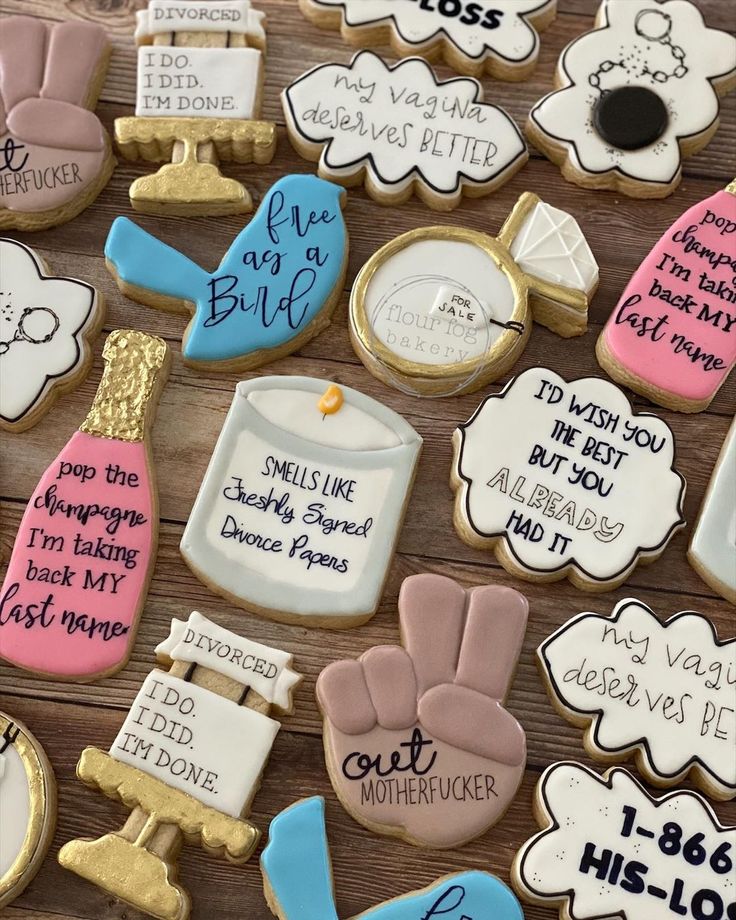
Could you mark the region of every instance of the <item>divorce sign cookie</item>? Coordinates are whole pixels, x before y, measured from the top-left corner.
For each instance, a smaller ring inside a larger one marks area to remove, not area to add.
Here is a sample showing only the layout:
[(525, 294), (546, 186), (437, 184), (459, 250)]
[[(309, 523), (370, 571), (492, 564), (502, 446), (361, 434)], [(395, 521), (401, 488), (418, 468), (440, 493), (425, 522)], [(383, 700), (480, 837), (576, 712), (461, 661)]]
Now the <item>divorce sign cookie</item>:
[(193, 315), (182, 340), (184, 362), (194, 367), (221, 371), (248, 370), (295, 351), (328, 325), (342, 290), (347, 265), (348, 239), (341, 209), (345, 193), (340, 187), (312, 176), (293, 175), (280, 179), (268, 192), (253, 220), (241, 231), (216, 270), (210, 274), (178, 251), (156, 239), (125, 217), (115, 219), (105, 246), (107, 265), (122, 292), (133, 300), (156, 308)]
[(415, 0), (300, 0), (300, 8), (307, 17), (320, 27), (340, 29), (344, 38), (351, 43), (367, 47), (388, 42), (399, 56), (417, 54), (431, 61), (442, 59), (460, 73), (480, 78), (484, 72), (498, 79), (523, 80), (535, 69), (540, 43), (537, 31), (546, 28), (556, 16), (557, 0)]
[[(279, 814), (271, 823), (268, 843), (261, 857), (265, 896), (271, 910), (279, 920), (338, 920), (333, 889), (332, 869), (326, 831), (324, 798), (315, 797), (299, 801)], [(356, 920), (524, 920), (521, 907), (514, 895), (499, 879), (485, 872), (467, 871), (446, 876), (423, 890), (388, 901), (361, 914)]]
[(338, 628), (361, 625), (376, 612), (402, 523), (423, 440), (404, 419), (380, 403), (356, 391), (313, 378), (273, 376), (240, 382), (182, 538), (181, 551), (187, 564), (206, 584), (239, 605), (277, 620)]
[(486, 586), (465, 590), (452, 579), (423, 573), (404, 580), (398, 600), (402, 646), (374, 646), (359, 659), (332, 663), (319, 675), (316, 696), (324, 717), (324, 743), (330, 779), (344, 807), (357, 821), (374, 831), (403, 838), (421, 847), (455, 847), (476, 838), (501, 819), (519, 787), (526, 763), (526, 741), (523, 728), (504, 706), (522, 647), (528, 614), (528, 603), (520, 593), (504, 587)]
[(499, 561), (510, 573), (536, 581), (555, 581), (567, 576), (575, 586), (588, 591), (610, 591), (624, 582), (638, 563), (658, 559), (674, 533), (684, 525), (682, 511), (686, 481), (675, 468), (674, 437), (666, 423), (653, 415), (635, 412), (620, 389), (598, 377), (568, 382), (546, 368), (531, 368), (512, 380), (500, 393), (486, 397), (470, 420), (455, 431), (451, 484), (456, 493), (454, 522), (459, 534), (469, 545), (493, 549)]
[(709, 141), (719, 125), (719, 97), (736, 86), (736, 39), (728, 32), (707, 28), (699, 8), (688, 0), (602, 0), (593, 29), (571, 42), (560, 56), (555, 83), (558, 88), (531, 108), (526, 135), (561, 169), (566, 179), (584, 187), (610, 189), (635, 197), (654, 198), (669, 196), (681, 182), (682, 158), (698, 153)]
[(637, 270), (623, 294), (597, 342), (596, 351), (599, 363), (614, 379), (661, 405), (677, 411), (696, 412), (706, 409), (736, 363), (736, 180), (732, 185), (690, 208), (666, 232)]
[(108, 135), (93, 110), (106, 75), (110, 47), (104, 28), (93, 23), (74, 21), (51, 23), (27, 16), (4, 17), (0, 31), (0, 184), (0, 228), (13, 228), (27, 231), (43, 229), (71, 220), (97, 197), (111, 176), (115, 163)]
[(87, 282), (50, 275), (46, 263), (29, 247), (10, 239), (0, 239), (0, 428), (13, 431), (21, 431), (31, 427), (45, 414), (59, 395), (75, 387), (86, 375), (92, 363), (91, 341), (103, 325), (105, 311), (103, 296)]
[(547, 768), (536, 789), (535, 812), (542, 831), (521, 847), (512, 869), (512, 884), (524, 900), (547, 907), (558, 907), (561, 920), (601, 920), (616, 917), (625, 920), (674, 920), (685, 917), (695, 920), (732, 920), (736, 915), (736, 894), (732, 878), (736, 856), (736, 827), (723, 827), (707, 802), (700, 795), (687, 791), (674, 792), (653, 799), (625, 769), (613, 768), (602, 777), (577, 763), (559, 763)]
[(736, 706), (736, 639), (719, 641), (711, 622), (697, 612), (681, 612), (662, 623), (650, 608), (634, 598), (619, 602), (610, 617), (583, 612), (555, 632), (538, 649), (538, 662), (555, 706), (570, 723), (586, 727), (585, 745), (592, 757), (610, 762), (634, 753), (638, 767), (649, 782), (666, 788), (677, 784), (689, 774), (710, 795), (723, 800), (736, 797)]
[(502, 109), (483, 101), (483, 87), (475, 80), (463, 77), (440, 82), (424, 59), (412, 58), (391, 66), (370, 51), (357, 53), (349, 64), (323, 64), (310, 70), (283, 91), (282, 100), (289, 135), (296, 150), (306, 159), (319, 163), (319, 175), (349, 187), (364, 183), (369, 195), (381, 204), (401, 204), (416, 193), (429, 207), (448, 211), (460, 204), (463, 194), (475, 197), (485, 195), (509, 179), (529, 159), (526, 144), (512, 119)]

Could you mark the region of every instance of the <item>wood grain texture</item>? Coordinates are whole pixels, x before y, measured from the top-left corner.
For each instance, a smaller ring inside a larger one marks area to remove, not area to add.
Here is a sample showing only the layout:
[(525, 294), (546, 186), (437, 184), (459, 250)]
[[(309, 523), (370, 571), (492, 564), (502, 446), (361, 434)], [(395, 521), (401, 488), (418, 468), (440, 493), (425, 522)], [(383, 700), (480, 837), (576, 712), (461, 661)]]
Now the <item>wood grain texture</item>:
[[(517, 370), (544, 363), (568, 378), (600, 373), (593, 351), (597, 335), (630, 276), (667, 226), (685, 209), (725, 185), (736, 174), (736, 93), (724, 100), (721, 129), (706, 150), (686, 162), (684, 183), (669, 200), (641, 203), (606, 193), (587, 192), (563, 182), (558, 169), (534, 152), (529, 164), (506, 186), (488, 198), (465, 203), (451, 215), (437, 215), (415, 201), (399, 209), (381, 208), (356, 189), (350, 192), (345, 214), (352, 241), (348, 285), (331, 327), (296, 355), (263, 368), (262, 372), (321, 376), (358, 388), (402, 413), (426, 441), (419, 474), (385, 595), (376, 618), (359, 630), (333, 633), (269, 623), (226, 604), (192, 576), (177, 551), (182, 531), (231, 399), (236, 376), (197, 374), (182, 365), (179, 346), (185, 319), (139, 306), (122, 297), (105, 269), (102, 250), (111, 219), (130, 212), (127, 190), (131, 181), (151, 168), (122, 161), (99, 201), (69, 225), (22, 237), (48, 260), (54, 272), (84, 278), (104, 291), (108, 305), (107, 331), (127, 325), (162, 335), (174, 349), (173, 372), (161, 399), (153, 438), (162, 520), (158, 560), (131, 662), (120, 674), (90, 686), (78, 686), (43, 680), (0, 664), (0, 706), (26, 722), (46, 748), (56, 770), (60, 794), (59, 827), (50, 853), (36, 880), (2, 916), (14, 920), (140, 920), (140, 915), (57, 866), (59, 846), (75, 836), (96, 836), (122, 825), (126, 810), (80, 784), (73, 775), (79, 752), (87, 744), (109, 747), (134, 696), (153, 663), (152, 649), (168, 633), (170, 619), (197, 609), (226, 627), (292, 652), (306, 680), (298, 692), (296, 714), (285, 719), (251, 817), (265, 833), (272, 816), (298, 798), (319, 793), (326, 797), (340, 917), (351, 917), (382, 900), (425, 885), (449, 871), (473, 867), (495, 871), (505, 880), (516, 849), (537, 829), (530, 810), (534, 786), (542, 769), (558, 759), (571, 758), (595, 766), (584, 753), (580, 731), (564, 723), (554, 712), (534, 666), (534, 650), (553, 629), (584, 608), (608, 613), (617, 600), (634, 594), (664, 617), (691, 607), (711, 617), (723, 638), (736, 633), (734, 609), (710, 590), (687, 565), (685, 554), (691, 527), (676, 536), (658, 563), (638, 569), (624, 588), (592, 599), (564, 583), (540, 587), (512, 579), (486, 554), (468, 548), (452, 530), (452, 497), (448, 485), (452, 430), (476, 408), (481, 393), (435, 403), (413, 399), (381, 385), (360, 365), (349, 343), (346, 319), (347, 293), (358, 269), (377, 248), (402, 231), (442, 221), (497, 232), (521, 191), (529, 189), (577, 216), (601, 265), (602, 284), (592, 306), (589, 332), (579, 339), (563, 340), (538, 327)], [(455, 852), (429, 854), (365, 831), (346, 815), (333, 795), (324, 766), (314, 688), (317, 673), (332, 659), (357, 656), (375, 644), (398, 641), (396, 598), (403, 577), (423, 570), (448, 574), (467, 586), (488, 582), (513, 586), (529, 596), (531, 608), (529, 630), (508, 706), (528, 731), (529, 764), (523, 786), (503, 822), (473, 844)], [(348, 61), (352, 53), (337, 34), (320, 31), (300, 18), (295, 0), (258, 0), (270, 19), (264, 116), (280, 124), (277, 156), (268, 168), (225, 166), (225, 173), (246, 182), (257, 201), (281, 174), (313, 170), (293, 153), (283, 128), (279, 91), (308, 66), (326, 61)], [(73, 394), (63, 397), (39, 426), (21, 435), (0, 435), (0, 559), (7, 560), (24, 507), (39, 477), (84, 418), (102, 371), (100, 338), (90, 379)], [(145, 0), (0, 0), (0, 14), (25, 13), (52, 20), (75, 18), (101, 22), (111, 35), (115, 51), (98, 111), (109, 130), (115, 117), (131, 113), (135, 90), (134, 12)], [(269, 920), (256, 858), (240, 869), (186, 847), (180, 862), (181, 878), (194, 900), (193, 920)], [(685, 417), (657, 409), (676, 432), (679, 468), (687, 478), (686, 519), (692, 524), (736, 405), (736, 379), (731, 377), (705, 414)], [(560, 16), (543, 35), (540, 63), (530, 81), (508, 85), (485, 79), (486, 98), (503, 106), (522, 125), (530, 107), (549, 87), (561, 48), (592, 24), (597, 0), (560, 0)], [(207, 267), (214, 267), (243, 223), (242, 218), (156, 218), (136, 214), (136, 221)], [(726, 0), (697, 0), (711, 26), (734, 28), (734, 10)], [(527, 920), (552, 920), (555, 911), (526, 907)], [(736, 823), (736, 806), (715, 807), (722, 821)], [(638, 396), (632, 400), (639, 409), (652, 408)]]

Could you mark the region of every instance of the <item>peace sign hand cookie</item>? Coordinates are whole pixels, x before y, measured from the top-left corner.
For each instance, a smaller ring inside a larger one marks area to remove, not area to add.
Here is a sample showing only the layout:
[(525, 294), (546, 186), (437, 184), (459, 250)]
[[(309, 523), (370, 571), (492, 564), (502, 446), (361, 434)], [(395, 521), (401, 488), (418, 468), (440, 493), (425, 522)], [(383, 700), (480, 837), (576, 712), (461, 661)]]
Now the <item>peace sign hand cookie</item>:
[(360, 659), (335, 662), (322, 671), (317, 683), (317, 698), (324, 717), (324, 741), (328, 769), (335, 791), (346, 809), (357, 821), (375, 832), (400, 837), (418, 846), (443, 848), (462, 845), (484, 833), (502, 817), (521, 783), (526, 761), (526, 738), (522, 727), (504, 706), (522, 646), (529, 608), (524, 596), (509, 588), (486, 586), (465, 590), (450, 578), (425, 573), (405, 579), (398, 600), (402, 645), (370, 648)]

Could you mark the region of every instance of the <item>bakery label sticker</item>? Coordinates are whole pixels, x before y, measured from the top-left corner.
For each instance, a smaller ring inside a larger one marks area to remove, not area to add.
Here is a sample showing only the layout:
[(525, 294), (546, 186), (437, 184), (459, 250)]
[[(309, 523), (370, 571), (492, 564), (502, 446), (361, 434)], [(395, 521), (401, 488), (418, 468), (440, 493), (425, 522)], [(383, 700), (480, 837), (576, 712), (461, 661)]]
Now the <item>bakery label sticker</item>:
[(736, 903), (733, 880), (736, 827), (722, 827), (705, 799), (691, 792), (674, 792), (658, 799), (650, 797), (626, 770), (614, 768), (604, 778), (576, 763), (562, 763), (551, 766), (542, 777), (537, 793), (548, 827), (525, 844), (517, 856), (513, 869), (514, 883), (522, 897), (536, 903), (558, 903), (561, 916), (576, 920), (597, 920), (615, 916), (627, 920), (674, 920), (685, 917), (695, 920), (736, 920)]
[(487, 397), (467, 424), (455, 431), (455, 480), (458, 515), (474, 539), (494, 542), (501, 537), (517, 565), (531, 575), (570, 571), (589, 582), (607, 582), (623, 576), (635, 566), (638, 556), (659, 554), (675, 531), (685, 524), (681, 514), (686, 481), (674, 468), (674, 436), (665, 422), (655, 416), (635, 413), (625, 395), (613, 384), (597, 377), (568, 382), (546, 368), (532, 368), (512, 380), (500, 393)]
[(721, 798), (732, 798), (736, 790), (736, 638), (720, 643), (709, 620), (694, 612), (679, 613), (662, 624), (651, 609), (636, 599), (620, 601), (611, 617), (582, 612), (544, 642), (537, 653), (554, 698), (572, 719), (591, 716), (590, 739), (597, 753), (613, 758), (623, 753), (641, 749), (647, 778), (658, 784), (672, 785), (683, 779), (691, 767), (699, 768), (708, 787)]

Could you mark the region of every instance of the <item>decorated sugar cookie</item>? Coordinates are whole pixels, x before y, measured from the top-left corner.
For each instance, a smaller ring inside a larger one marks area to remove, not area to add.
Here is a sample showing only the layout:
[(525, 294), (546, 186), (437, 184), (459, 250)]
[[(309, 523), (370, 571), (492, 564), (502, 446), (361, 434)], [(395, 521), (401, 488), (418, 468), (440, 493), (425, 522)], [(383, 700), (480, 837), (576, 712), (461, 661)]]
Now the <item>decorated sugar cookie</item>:
[(526, 763), (526, 741), (523, 728), (504, 707), (522, 647), (528, 614), (528, 603), (521, 593), (502, 587), (486, 586), (465, 590), (450, 578), (424, 573), (404, 580), (398, 601), (402, 646), (376, 646), (357, 659), (329, 664), (317, 681), (317, 698), (324, 717), (324, 740), (328, 771), (338, 797), (351, 816), (373, 831), (403, 838), (421, 847), (457, 847), (479, 836), (501, 819), (519, 787)]
[(736, 508), (733, 503), (736, 492), (736, 420), (734, 420), (722, 448), (699, 513), (688, 551), (688, 559), (693, 568), (707, 584), (731, 603), (736, 605)]
[[(271, 823), (268, 843), (261, 857), (265, 895), (270, 908), (278, 920), (338, 920), (333, 889), (332, 871), (325, 822), (325, 804), (322, 798), (303, 799), (280, 813)], [(523, 920), (523, 910), (512, 892), (496, 877), (481, 871), (468, 871), (446, 876), (423, 890), (388, 901), (379, 906), (360, 914), (360, 920), (484, 920)]]
[(527, 136), (561, 169), (566, 179), (584, 187), (611, 189), (634, 197), (659, 198), (671, 194), (681, 182), (682, 157), (694, 155), (708, 143), (719, 125), (719, 97), (736, 87), (736, 39), (728, 32), (707, 28), (697, 4), (684, 0), (602, 0), (593, 29), (570, 43), (560, 57), (556, 77), (557, 89), (532, 107), (527, 124)]
[(404, 419), (378, 402), (354, 390), (312, 378), (272, 376), (238, 383), (232, 404), (182, 538), (181, 551), (186, 562), (203, 582), (238, 605), (281, 621), (339, 628), (359, 625), (371, 618), (377, 609), (411, 490), (422, 439)]
[(341, 30), (343, 37), (351, 43), (367, 47), (389, 42), (396, 53), (402, 56), (417, 54), (429, 60), (441, 59), (461, 73), (480, 78), (485, 72), (498, 79), (523, 80), (534, 70), (539, 52), (539, 31), (544, 29), (555, 19), (557, 0), (483, 0), (477, 3), (465, 0), (336, 0), (300, 0), (300, 7), (305, 15), (319, 26)]
[(59, 679), (88, 681), (117, 672), (128, 661), (155, 562), (158, 527), (157, 495), (148, 439), (155, 404), (168, 374), (168, 348), (162, 339), (136, 331), (118, 330), (109, 335), (102, 352), (106, 365), (94, 402), (83, 424), (42, 476), (24, 512), (0, 594), (0, 657), (17, 666)]
[(486, 397), (469, 421), (455, 430), (451, 484), (456, 493), (454, 522), (460, 537), (470, 545), (490, 549), (508, 572), (533, 581), (554, 581), (567, 577), (577, 588), (590, 591), (613, 590), (627, 579), (637, 564), (658, 558), (675, 532), (685, 525), (682, 512), (686, 481), (675, 468), (674, 437), (666, 422), (652, 415), (635, 413), (621, 390), (599, 377), (568, 382), (546, 368), (536, 367), (519, 374), (499, 393)]
[(95, 200), (109, 180), (115, 165), (109, 137), (93, 111), (104, 82), (110, 53), (110, 46), (104, 28), (93, 23), (77, 21), (48, 23), (34, 17), (5, 16), (0, 31), (0, 177), (0, 229), (39, 230), (69, 221)]
[(112, 225), (105, 248), (108, 267), (122, 292), (132, 299), (156, 308), (193, 315), (182, 340), (184, 362), (196, 368), (223, 371), (245, 371), (295, 351), (327, 326), (342, 291), (347, 264), (348, 240), (341, 209), (345, 194), (340, 187), (308, 175), (292, 175), (281, 179), (272, 187), (252, 221), (239, 234), (213, 274), (206, 271), (178, 251), (156, 239), (127, 218), (118, 217)]
[(482, 86), (475, 80), (463, 77), (440, 82), (424, 59), (414, 57), (390, 66), (370, 51), (357, 53), (349, 64), (324, 64), (311, 69), (283, 91), (282, 98), (287, 127), (294, 148), (306, 159), (319, 163), (319, 175), (349, 187), (363, 182), (369, 195), (383, 205), (403, 204), (415, 193), (429, 206), (442, 211), (458, 207), (464, 193), (475, 198), (489, 193), (512, 177), (528, 159), (526, 144), (512, 119), (500, 107), (484, 102)]
[(736, 827), (723, 827), (705, 799), (690, 791), (677, 791), (654, 799), (625, 769), (613, 768), (602, 777), (578, 763), (559, 763), (547, 768), (537, 787), (535, 810), (542, 831), (521, 847), (512, 870), (512, 884), (524, 900), (547, 907), (558, 907), (561, 920), (595, 920), (616, 916), (624, 920), (674, 920), (680, 916), (697, 920), (732, 920), (736, 913), (733, 873), (736, 850)]
[(621, 600), (610, 617), (582, 612), (559, 629), (538, 648), (538, 662), (554, 705), (569, 722), (586, 727), (585, 745), (592, 757), (611, 763), (632, 752), (646, 780), (658, 786), (672, 787), (689, 775), (711, 796), (724, 800), (736, 797), (736, 709), (733, 704), (736, 684), (736, 639), (719, 641), (711, 622), (699, 613), (682, 612), (662, 623), (651, 609), (636, 599)]
[(661, 405), (677, 411), (696, 412), (706, 409), (736, 363), (736, 184), (732, 185), (691, 208), (664, 234), (633, 276), (598, 340), (596, 350), (599, 363), (614, 379)]
[(115, 119), (115, 138), (125, 159), (144, 160), (166, 163), (156, 174), (138, 178), (130, 187), (131, 205), (137, 210), (155, 214), (210, 215), (242, 213), (252, 210), (252, 197), (241, 182), (220, 175), (219, 159), (244, 164), (268, 164), (276, 153), (276, 124), (259, 120), (262, 103), (266, 41), (265, 16), (244, 0), (149, 0), (147, 8), (137, 11), (135, 39), (138, 47), (136, 115)]
[(33, 426), (52, 405), (57, 396), (75, 387), (87, 374), (92, 362), (91, 342), (102, 326), (105, 310), (103, 296), (86, 282), (49, 275), (46, 263), (29, 247), (10, 239), (0, 239), (0, 428), (19, 432)]
[(530, 336), (533, 319), (564, 337), (586, 332), (588, 305), (598, 285), (598, 266), (578, 224), (569, 214), (549, 205), (531, 193), (524, 193), (496, 239), (480, 232), (447, 226), (429, 227), (411, 231), (383, 246), (365, 265), (354, 283), (350, 303), (350, 332), (355, 351), (374, 376), (412, 395), (443, 396), (471, 392), (505, 374), (520, 356)]
[(292, 713), (294, 692), (301, 678), (293, 669), (292, 655), (243, 638), (193, 611), (187, 621), (172, 620), (170, 636), (155, 649), (160, 667), (147, 676), (109, 752), (86, 747), (76, 769), (81, 781), (133, 809), (123, 828), (100, 838), (71, 840), (59, 851), (60, 864), (136, 908), (161, 920), (188, 920), (191, 898), (176, 881), (178, 855), (183, 842), (199, 844), (213, 855), (225, 856), (230, 863), (243, 864), (254, 854), (261, 833), (247, 818), (280, 725), (268, 712)]
[(52, 768), (40, 744), (22, 723), (0, 711), (0, 908), (14, 900), (27, 886), (38, 872), (52, 840), (56, 822), (56, 784)]

